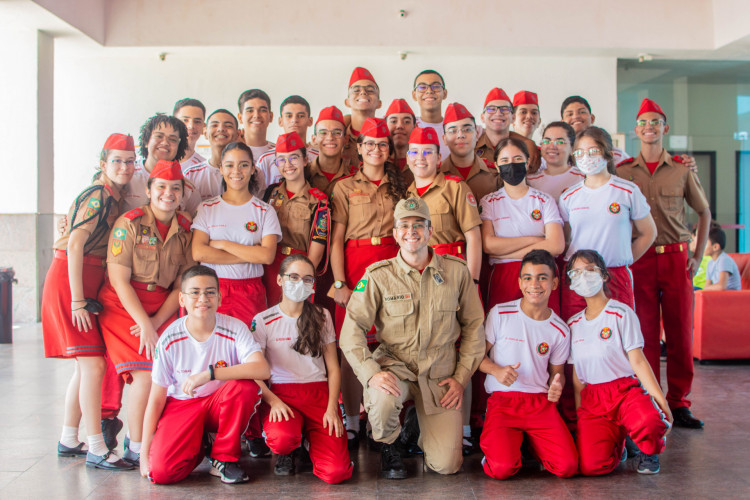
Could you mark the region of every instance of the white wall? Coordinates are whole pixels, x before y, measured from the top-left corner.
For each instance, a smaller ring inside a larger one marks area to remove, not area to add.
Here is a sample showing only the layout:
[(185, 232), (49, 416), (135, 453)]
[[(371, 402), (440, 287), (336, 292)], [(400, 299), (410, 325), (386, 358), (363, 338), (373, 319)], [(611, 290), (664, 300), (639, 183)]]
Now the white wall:
[(539, 93), (543, 121), (559, 120), (559, 108), (564, 97), (580, 93), (588, 98), (597, 116), (597, 124), (614, 130), (616, 122), (616, 59), (604, 57), (525, 57), (453, 55), (427, 57), (412, 53), (404, 62), (396, 54), (371, 56), (351, 54), (286, 55), (297, 51), (215, 48), (173, 50), (162, 63), (158, 57), (160, 50), (155, 48), (114, 48), (86, 47), (61, 39), (56, 43), (55, 98), (55, 212), (66, 212), (75, 194), (87, 184), (97, 164), (98, 154), (107, 135), (113, 132), (132, 133), (135, 137), (145, 119), (156, 112), (171, 112), (174, 101), (187, 96), (201, 99), (209, 110), (224, 107), (236, 112), (239, 93), (250, 88), (261, 88), (271, 94), (274, 122), (267, 135), (271, 141), (281, 132), (275, 123), (280, 102), (290, 94), (300, 94), (310, 101), (314, 116), (323, 107), (335, 104), (343, 110), (348, 80), (353, 68), (359, 64), (370, 69), (380, 85), (383, 107), (378, 116), (382, 116), (392, 98), (403, 97), (411, 101), (412, 80), (420, 70), (430, 67), (440, 71), (446, 79), (450, 102), (460, 101), (478, 116), (487, 92), (494, 86), (501, 86), (511, 95), (522, 88)]

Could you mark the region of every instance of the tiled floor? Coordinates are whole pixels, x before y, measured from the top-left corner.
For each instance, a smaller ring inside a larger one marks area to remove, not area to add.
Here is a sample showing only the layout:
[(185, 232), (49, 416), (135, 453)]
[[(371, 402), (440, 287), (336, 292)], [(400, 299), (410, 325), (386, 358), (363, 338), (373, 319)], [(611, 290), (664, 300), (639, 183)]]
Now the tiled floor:
[(362, 447), (356, 457), (355, 474), (351, 480), (336, 486), (326, 485), (306, 469), (291, 477), (273, 476), (271, 460), (245, 458), (242, 463), (253, 479), (247, 485), (227, 486), (207, 474), (205, 462), (184, 482), (174, 486), (154, 486), (134, 472), (112, 473), (85, 468), (83, 459), (57, 458), (56, 443), (59, 438), (64, 391), (72, 369), (72, 362), (44, 359), (39, 324), (14, 329), (14, 345), (0, 345), (0, 498), (177, 498), (184, 500), (195, 498), (231, 498), (248, 495), (270, 498), (354, 498), (358, 500), (373, 498), (485, 498), (526, 496), (541, 498), (750, 498), (750, 365), (696, 365), (697, 374), (693, 394), (695, 413), (707, 422), (704, 431), (676, 429), (669, 436), (667, 450), (662, 456), (662, 472), (654, 477), (636, 474), (632, 460), (607, 477), (560, 480), (544, 472), (524, 470), (514, 479), (501, 482), (484, 477), (477, 455), (467, 458), (461, 473), (446, 477), (423, 471), (420, 458), (407, 459), (410, 478), (399, 482), (378, 478), (379, 454)]

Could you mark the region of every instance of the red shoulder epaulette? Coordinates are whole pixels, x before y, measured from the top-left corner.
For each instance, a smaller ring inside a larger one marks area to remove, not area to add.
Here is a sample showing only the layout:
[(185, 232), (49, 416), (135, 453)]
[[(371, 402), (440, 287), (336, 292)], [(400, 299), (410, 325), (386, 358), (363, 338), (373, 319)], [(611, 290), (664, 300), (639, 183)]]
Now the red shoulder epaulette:
[(132, 221), (138, 217), (142, 217), (146, 213), (140, 208), (135, 208), (124, 214), (125, 218)]
[(496, 168), (494, 163), (486, 159), (482, 159), (487, 167), (490, 168)]
[(312, 188), (308, 190), (310, 194), (321, 202), (327, 202), (327, 197), (323, 192), (316, 188)]
[(186, 216), (181, 213), (178, 213), (177, 216), (178, 223), (185, 231), (190, 232), (191, 228), (191, 220)]
[(109, 185), (105, 184), (102, 186), (107, 190), (110, 195), (113, 195), (113, 191), (111, 187)]
[(684, 162), (681, 156), (679, 155), (674, 155), (672, 158), (672, 160), (677, 162), (681, 164), (684, 164)]
[(464, 180), (460, 177), (456, 175), (451, 174), (447, 174), (443, 177), (445, 177), (445, 179), (451, 180), (457, 182), (463, 181)]
[(355, 172), (348, 175), (340, 177), (337, 181), (339, 181), (353, 176), (357, 172)]
[(359, 169), (359, 167), (355, 165), (351, 164), (353, 165), (350, 165), (350, 174), (349, 176), (356, 174)]
[(631, 158), (626, 159), (617, 164), (616, 167), (617, 168), (621, 166), (625, 165), (634, 161), (634, 158), (631, 157)]

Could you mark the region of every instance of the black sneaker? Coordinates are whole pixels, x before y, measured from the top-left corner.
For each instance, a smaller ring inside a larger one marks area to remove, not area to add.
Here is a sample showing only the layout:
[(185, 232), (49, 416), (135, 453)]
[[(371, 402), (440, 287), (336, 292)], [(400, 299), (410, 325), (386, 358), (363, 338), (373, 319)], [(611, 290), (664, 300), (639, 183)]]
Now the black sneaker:
[(627, 458), (634, 458), (642, 453), (638, 447), (630, 437), (631, 436), (626, 436), (625, 445), (625, 449), (627, 454)]
[(641, 453), (640, 458), (639, 464), (637, 468), (637, 472), (641, 474), (649, 474), (651, 475), (659, 473), (660, 467), (659, 456), (655, 454), (653, 455), (648, 455)]
[(470, 436), (462, 436), (462, 452), (463, 456), (468, 456), (474, 453), (474, 447), (473, 438)]
[(118, 433), (123, 429), (123, 422), (118, 418), (101, 419), (101, 428), (105, 444), (110, 451), (116, 448), (118, 443), (117, 438)]
[(405, 479), (407, 476), (407, 472), (403, 463), (401, 455), (396, 445), (383, 443), (381, 450), (381, 476), (388, 479)]
[(285, 476), (293, 475), (295, 472), (295, 465), (294, 458), (292, 454), (285, 455), (278, 455), (276, 463), (274, 467), (274, 472), (276, 475)]
[(359, 435), (356, 431), (347, 429), (346, 431), (347, 437), (347, 444), (348, 450), (354, 450), (358, 449), (360, 440)]
[(57, 452), (59, 457), (70, 457), (85, 456), (88, 454), (88, 450), (84, 450), (85, 443), (80, 442), (78, 446), (72, 448), (64, 445), (58, 442)]
[(421, 453), (418, 443), (420, 432), (417, 414), (415, 406), (410, 406), (406, 411), (404, 418), (404, 423), (399, 436), (399, 443), (405, 456), (409, 456)]
[(106, 453), (102, 456), (96, 455), (89, 451), (86, 457), (86, 467), (95, 468), (114, 471), (129, 470), (135, 469), (133, 465), (119, 458), (113, 462), (108, 461), (108, 458), (114, 453), (110, 451)]
[(702, 420), (695, 418), (688, 407), (680, 407), (672, 410), (674, 422), (674, 426), (695, 429), (702, 429), (704, 425)]
[(256, 458), (265, 458), (270, 457), (270, 448), (266, 444), (264, 438), (255, 438), (249, 441), (249, 453), (251, 457)]
[(301, 446), (295, 450), (295, 460), (299, 462), (302, 466), (311, 466), (312, 462), (309, 453), (309, 441), (305, 438), (303, 441)]
[(232, 484), (244, 483), (249, 481), (249, 477), (246, 473), (240, 466), (238, 462), (225, 462), (213, 459), (211, 459), (211, 464), (212, 466), (209, 472), (212, 476), (220, 477), (223, 483)]

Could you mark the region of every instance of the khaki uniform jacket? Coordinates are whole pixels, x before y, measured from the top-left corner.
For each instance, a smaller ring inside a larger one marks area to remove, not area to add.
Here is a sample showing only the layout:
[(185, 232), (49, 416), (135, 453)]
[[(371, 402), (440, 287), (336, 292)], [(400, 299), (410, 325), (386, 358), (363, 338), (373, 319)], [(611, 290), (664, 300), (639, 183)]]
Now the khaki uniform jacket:
[[(432, 259), (422, 273), (405, 263), (399, 251), (397, 257), (378, 262), (369, 267), (352, 294), (341, 331), (340, 346), (364, 388), (372, 376), (382, 370), (390, 371), (402, 380), (415, 381), (423, 397), (425, 413), (429, 415), (448, 411), (440, 406), (440, 401), (447, 391), (447, 386), (437, 386), (445, 378), (452, 377), (465, 387), (485, 355), (484, 315), (478, 292), (464, 260), (451, 256), (441, 256), (432, 252)], [(374, 323), (380, 345), (372, 354), (368, 348), (365, 335)], [(460, 337), (461, 343), (458, 353), (455, 344)]]
[[(486, 195), (496, 191), (503, 186), (503, 182), (497, 170), (492, 164), (488, 165), (484, 160), (475, 155), (474, 162), (465, 182), (474, 194), (476, 200), (480, 200)], [(450, 155), (441, 162), (438, 171), (448, 175), (452, 175), (463, 178), (454, 165)]]
[(345, 241), (378, 237), (391, 237), (394, 225), (394, 210), (396, 202), (388, 195), (387, 189), (390, 182), (386, 173), (378, 187), (366, 177), (362, 170), (358, 170), (355, 174), (341, 179), (335, 184), (331, 200), (332, 206), (332, 222), (344, 224), (346, 228)]
[[(460, 177), (438, 173), (429, 188), (421, 197), (429, 207), (430, 212), (431, 224), (434, 228), (434, 233), (428, 244), (433, 245), (465, 241), (464, 233), (482, 224), (477, 206), (477, 201), (467, 184)], [(408, 190), (408, 196), (413, 197), (420, 197), (413, 181)]]
[[(327, 235), (328, 231), (327, 218), (323, 221), (313, 221), (319, 201), (311, 192), (310, 186), (307, 182), (302, 190), (289, 199), (285, 179), (271, 191), (270, 196), (267, 202), (276, 210), (282, 232), (282, 236), (279, 246), (286, 246), (303, 252), (307, 254), (309, 250), (309, 244), (312, 240), (327, 246)], [(315, 222), (316, 232), (311, 232)]]
[[(357, 138), (352, 131), (351, 124), (348, 124), (346, 129), (344, 138), (346, 142), (342, 151), (342, 157), (345, 162), (355, 165), (359, 165), (361, 162), (357, 147)], [(348, 114), (347, 118), (350, 118)]]
[(180, 274), (195, 264), (190, 248), (192, 238), (190, 218), (183, 212), (178, 212), (173, 218), (165, 240), (163, 241), (156, 225), (155, 218), (148, 204), (143, 207), (131, 210), (116, 220), (109, 241), (107, 256), (107, 263), (115, 263), (131, 268), (131, 280), (147, 284), (153, 284), (168, 289)]
[(344, 159), (340, 160), (339, 168), (330, 182), (327, 177), (323, 174), (320, 166), (319, 159), (316, 157), (306, 168), (306, 176), (312, 188), (316, 188), (323, 192), (326, 196), (330, 198), (334, 186), (337, 181), (343, 177), (354, 174), (358, 170), (357, 166), (348, 162)]
[[(102, 173), (92, 184), (92, 185), (79, 195), (71, 206), (67, 215), (68, 223), (65, 234), (58, 239), (53, 246), (54, 249), (66, 251), (71, 230), (75, 228), (84, 230), (89, 233), (89, 240), (85, 243), (84, 254), (104, 258), (107, 254), (107, 246), (111, 228), (120, 214), (123, 203), (121, 193), (111, 180)], [(109, 203), (110, 205), (108, 214), (106, 208)]]
[[(541, 153), (535, 142), (518, 133), (512, 131), (508, 133), (510, 137), (523, 141), (526, 145), (529, 152), (528, 174), (536, 173), (541, 165)], [(475, 154), (480, 157), (494, 164), (494, 147), (491, 143), (485, 131), (478, 140), (475, 149)]]
[(619, 164), (616, 171), (618, 176), (637, 184), (650, 205), (653, 218), (657, 228), (657, 235), (653, 245), (663, 245), (689, 241), (691, 236), (685, 222), (684, 201), (699, 214), (709, 207), (708, 201), (697, 176), (691, 169), (670, 157), (667, 151), (663, 149), (659, 164), (652, 176), (642, 155)]

